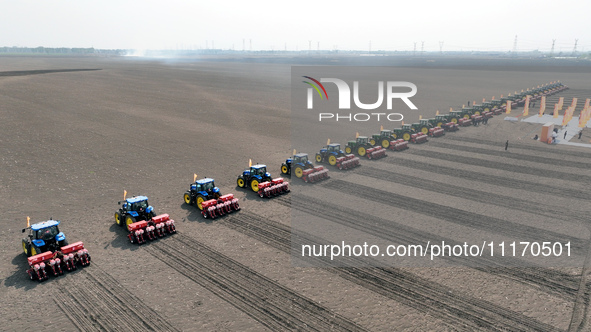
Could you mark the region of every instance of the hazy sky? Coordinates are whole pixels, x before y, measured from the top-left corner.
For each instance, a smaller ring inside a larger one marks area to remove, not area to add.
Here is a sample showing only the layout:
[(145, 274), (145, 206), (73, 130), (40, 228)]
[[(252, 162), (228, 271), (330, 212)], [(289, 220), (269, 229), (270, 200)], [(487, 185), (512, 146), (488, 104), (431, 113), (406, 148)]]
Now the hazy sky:
[(550, 51), (552, 39), (556, 39), (555, 51), (572, 51), (577, 38), (579, 51), (591, 51), (591, 30), (589, 26), (591, 14), (591, 1), (572, 0), (558, 1), (527, 0), (467, 1), (305, 1), (292, 2), (270, 1), (223, 1), (84, 0), (0, 0), (0, 46), (47, 47), (84, 47), (130, 49), (194, 49), (210, 47), (242, 50), (244, 40), (247, 51), (252, 40), (252, 49), (299, 50), (316, 49), (319, 43), (320, 49), (368, 49), (377, 50), (412, 50), (416, 41), (418, 51), (424, 41), (424, 51), (438, 51), (442, 41), (444, 50), (512, 50), (516, 34), (518, 51), (533, 50)]

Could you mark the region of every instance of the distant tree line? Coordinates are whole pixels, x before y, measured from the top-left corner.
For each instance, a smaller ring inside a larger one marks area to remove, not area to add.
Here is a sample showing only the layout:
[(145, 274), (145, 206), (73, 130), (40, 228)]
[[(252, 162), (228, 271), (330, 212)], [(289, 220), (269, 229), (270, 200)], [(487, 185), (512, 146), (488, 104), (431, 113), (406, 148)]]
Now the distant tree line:
[(57, 48), (43, 47), (41, 46), (33, 48), (27, 47), (9, 47), (3, 46), (5, 47), (0, 47), (0, 54), (59, 54), (82, 55), (97, 54), (114, 55), (118, 55), (125, 54), (126, 51), (122, 50), (109, 50), (90, 48), (67, 48), (63, 47)]

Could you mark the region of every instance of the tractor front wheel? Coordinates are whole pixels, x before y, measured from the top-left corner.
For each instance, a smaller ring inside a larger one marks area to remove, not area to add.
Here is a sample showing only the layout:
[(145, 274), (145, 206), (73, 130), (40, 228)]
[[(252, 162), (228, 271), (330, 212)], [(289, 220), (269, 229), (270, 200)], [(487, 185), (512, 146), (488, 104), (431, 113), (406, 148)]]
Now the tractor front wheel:
[(424, 134), (427, 135), (429, 132), (429, 128), (426, 126), (422, 126), (420, 131)]
[(450, 120), (450, 122), (451, 122), (455, 124), (459, 123), (458, 122), (458, 119), (456, 117), (452, 117)]
[(237, 180), (237, 186), (241, 188), (244, 188), (245, 186), (245, 180), (241, 177), (240, 176)]
[(297, 178), (301, 178), (303, 175), (303, 169), (300, 167), (296, 167), (294, 171), (294, 175), (295, 174)]
[(130, 215), (128, 215), (125, 220), (125, 223), (128, 230), (129, 230), (129, 225), (130, 225), (136, 222), (135, 218)]
[(287, 165), (282, 165), (281, 170), (282, 174), (288, 174), (288, 169)]
[(33, 246), (31, 246), (31, 256), (34, 256), (39, 254), (43, 252), (42, 251), (40, 248)]
[(468, 114), (466, 114), (462, 117), (465, 119), (470, 119), (470, 115)]
[(184, 202), (189, 205), (191, 204), (191, 197), (189, 193), (185, 193), (184, 196)]
[(345, 151), (348, 155), (349, 154), (353, 151), (352, 150), (350, 146), (346, 146), (348, 147), (345, 147)]
[(357, 153), (361, 156), (365, 156), (366, 152), (366, 148), (364, 147), (359, 147), (357, 152), (359, 152)]
[(443, 122), (438, 122), (436, 126), (440, 128), (442, 128)]
[(321, 163), (322, 161), (322, 156), (320, 154), (316, 154), (316, 162)]
[(372, 138), (369, 142), (372, 146), (375, 146), (376, 144), (376, 140)]
[(115, 215), (115, 220), (117, 225), (122, 226), (122, 221), (121, 216), (119, 212), (116, 212)]
[(475, 111), (474, 114), (477, 115), (477, 116), (481, 114), (481, 112), (479, 111)]
[(331, 155), (328, 160), (330, 165), (332, 166), (336, 165), (337, 159), (336, 161), (336, 156), (332, 155)]
[(259, 191), (259, 184), (258, 180), (254, 179), (253, 179), (250, 184), (252, 191), (257, 192)]

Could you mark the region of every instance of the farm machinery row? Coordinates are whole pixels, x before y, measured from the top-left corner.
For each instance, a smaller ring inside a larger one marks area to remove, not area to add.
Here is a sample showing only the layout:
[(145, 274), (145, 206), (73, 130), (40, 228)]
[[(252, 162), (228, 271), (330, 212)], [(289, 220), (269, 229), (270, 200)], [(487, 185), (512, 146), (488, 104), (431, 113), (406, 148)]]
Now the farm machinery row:
[(51, 275), (55, 276), (62, 275), (64, 272), (76, 270), (78, 266), (84, 267), (89, 265), (91, 260), (88, 250), (84, 248), (83, 242), (76, 242), (68, 245), (66, 237), (59, 229), (60, 221), (52, 219), (31, 225), (28, 217), (27, 227), (21, 230), (24, 233), (28, 231), (27, 236), (22, 239), (22, 245), (29, 267), (26, 272), (31, 280), (45, 281)]

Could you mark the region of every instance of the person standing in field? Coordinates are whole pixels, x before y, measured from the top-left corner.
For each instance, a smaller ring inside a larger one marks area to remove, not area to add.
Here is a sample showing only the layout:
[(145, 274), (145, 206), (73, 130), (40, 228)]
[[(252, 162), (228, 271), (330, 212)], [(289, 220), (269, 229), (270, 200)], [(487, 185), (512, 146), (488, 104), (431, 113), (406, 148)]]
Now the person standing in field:
[(505, 151), (507, 151), (509, 143), (509, 140), (507, 140), (505, 144)]

